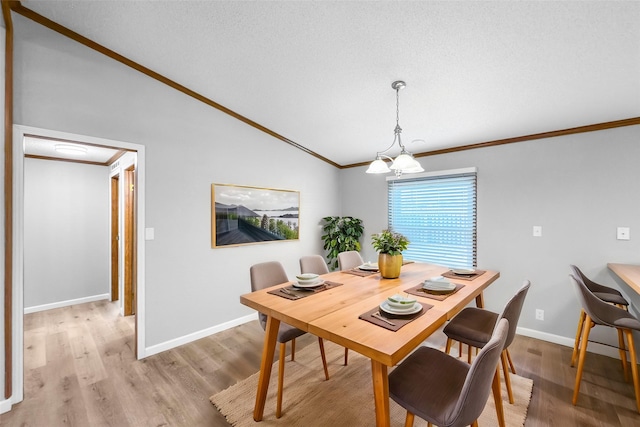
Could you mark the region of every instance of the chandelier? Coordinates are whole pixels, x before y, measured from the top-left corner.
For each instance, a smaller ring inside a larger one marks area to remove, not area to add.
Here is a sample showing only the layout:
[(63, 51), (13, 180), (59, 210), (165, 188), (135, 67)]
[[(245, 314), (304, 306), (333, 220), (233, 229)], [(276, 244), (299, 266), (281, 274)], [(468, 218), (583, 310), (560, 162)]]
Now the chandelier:
[[(391, 86), (396, 92), (396, 126), (394, 132), (394, 139), (391, 145), (386, 149), (376, 153), (376, 159), (370, 165), (365, 173), (376, 174), (388, 173), (393, 170), (398, 177), (405, 173), (414, 173), (423, 172), (424, 170), (420, 164), (411, 153), (407, 151), (401, 140), (401, 135), (402, 129), (399, 124), (399, 91), (407, 85), (404, 81), (394, 81)], [(394, 159), (384, 154), (392, 149), (397, 140), (400, 150), (400, 154)], [(385, 159), (392, 163), (388, 166)]]

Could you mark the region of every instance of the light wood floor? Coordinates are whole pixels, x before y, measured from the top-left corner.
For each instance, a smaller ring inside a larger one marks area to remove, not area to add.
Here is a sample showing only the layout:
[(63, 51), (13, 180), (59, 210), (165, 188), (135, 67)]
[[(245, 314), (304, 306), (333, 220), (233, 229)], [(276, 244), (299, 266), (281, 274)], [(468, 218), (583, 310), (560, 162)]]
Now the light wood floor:
[[(25, 400), (0, 417), (0, 426), (82, 426), (223, 426), (229, 426), (208, 399), (212, 395), (255, 373), (259, 368), (263, 331), (255, 321), (136, 362), (133, 356), (133, 318), (121, 318), (114, 303), (96, 302), (25, 315)], [(570, 405), (576, 368), (568, 367), (572, 349), (518, 335), (510, 348), (518, 374), (534, 379), (533, 394), (526, 423), (527, 427), (550, 426), (640, 426), (640, 415), (636, 412), (632, 385), (623, 381), (621, 365), (618, 360), (591, 354), (587, 357), (582, 388), (578, 406)], [(297, 339), (297, 350), (317, 342), (314, 337), (307, 335)], [(437, 335), (430, 339), (430, 345), (441, 345), (444, 337)]]

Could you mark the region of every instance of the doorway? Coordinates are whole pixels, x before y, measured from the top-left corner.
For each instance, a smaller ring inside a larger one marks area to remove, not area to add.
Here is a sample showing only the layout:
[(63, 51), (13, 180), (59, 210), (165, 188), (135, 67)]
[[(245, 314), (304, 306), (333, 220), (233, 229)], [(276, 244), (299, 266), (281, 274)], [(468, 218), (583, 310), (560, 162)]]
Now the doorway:
[[(119, 148), (128, 151), (136, 152), (135, 168), (131, 170), (131, 179), (136, 191), (132, 229), (135, 239), (142, 242), (144, 238), (144, 230), (145, 150), (143, 145), (78, 135), (19, 125), (14, 125), (13, 169), (14, 193), (13, 216), (14, 220), (13, 241), (13, 292), (11, 328), (12, 354), (11, 353), (12, 367), (13, 393), (10, 404), (15, 404), (23, 400), (24, 370), (23, 325), (24, 303), (23, 295), (24, 287), (24, 177), (24, 142), (26, 137), (34, 137), (68, 141), (97, 146)], [(136, 269), (131, 271), (132, 282), (137, 288), (136, 297), (132, 303), (132, 309), (136, 312), (135, 325), (136, 335), (135, 339), (137, 360), (145, 357), (145, 318), (144, 305), (140, 303), (144, 296), (144, 254), (145, 244), (132, 245), (133, 265)]]

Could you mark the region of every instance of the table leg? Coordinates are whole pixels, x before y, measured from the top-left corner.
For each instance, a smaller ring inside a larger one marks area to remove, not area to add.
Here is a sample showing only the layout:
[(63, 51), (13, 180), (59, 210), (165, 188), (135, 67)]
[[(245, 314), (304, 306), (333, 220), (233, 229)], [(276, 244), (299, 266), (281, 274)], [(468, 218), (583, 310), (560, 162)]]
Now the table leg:
[(266, 400), (273, 361), (280, 321), (268, 315), (265, 332), (266, 332), (263, 348), (260, 371), (253, 417), (255, 421), (262, 421), (264, 410)]
[(479, 308), (484, 308), (484, 301), (483, 294), (482, 292), (476, 296), (476, 306)]
[(376, 427), (390, 427), (389, 389), (387, 366), (375, 360), (371, 360), (373, 386), (376, 416)]

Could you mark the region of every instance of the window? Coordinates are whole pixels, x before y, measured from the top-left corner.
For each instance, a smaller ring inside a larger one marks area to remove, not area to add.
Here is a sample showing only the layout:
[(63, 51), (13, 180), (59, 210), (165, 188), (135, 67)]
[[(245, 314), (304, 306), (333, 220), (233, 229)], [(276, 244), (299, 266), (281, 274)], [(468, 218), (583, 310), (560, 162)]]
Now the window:
[(402, 255), (407, 259), (438, 264), (453, 268), (468, 268), (476, 266), (476, 168), (463, 169), (396, 178), (388, 177), (388, 216), (389, 228), (406, 236), (410, 242), (408, 249)]

